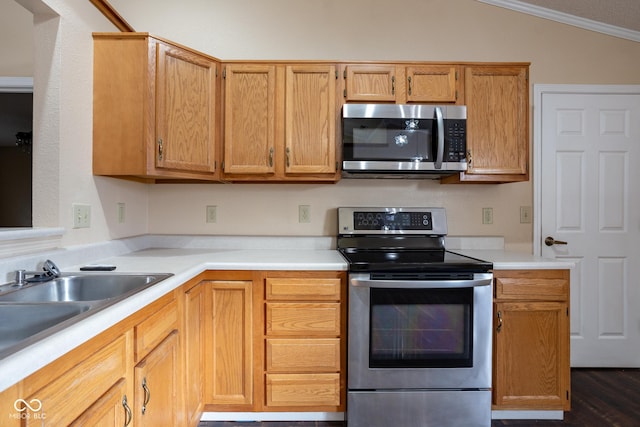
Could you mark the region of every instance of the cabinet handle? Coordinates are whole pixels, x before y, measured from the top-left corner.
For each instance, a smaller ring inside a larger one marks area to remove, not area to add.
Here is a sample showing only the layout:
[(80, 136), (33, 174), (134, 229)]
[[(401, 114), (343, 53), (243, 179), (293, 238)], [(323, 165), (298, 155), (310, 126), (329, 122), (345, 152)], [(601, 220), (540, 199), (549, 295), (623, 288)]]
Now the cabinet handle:
[(412, 79), (410, 75), (408, 78), (408, 94), (411, 95), (412, 93)]
[(126, 427), (131, 423), (132, 419), (132, 411), (128, 404), (126, 395), (124, 395), (122, 401), (122, 405), (125, 411), (125, 420), (124, 427)]
[(290, 149), (288, 146), (286, 149), (286, 167), (289, 168), (290, 166)]
[(142, 382), (142, 387), (144, 391), (144, 398), (143, 405), (141, 410), (143, 415), (145, 414), (147, 405), (149, 403), (150, 399), (150, 391), (147, 385), (147, 381), (145, 376)]
[(393, 76), (391, 77), (392, 87), (392, 94), (395, 95), (395, 76)]
[(273, 167), (273, 161), (274, 149), (272, 148), (270, 148), (269, 153), (269, 166), (272, 167)]
[(497, 314), (498, 320), (497, 332), (500, 332), (503, 325), (503, 322), (501, 310), (500, 312), (499, 310)]
[(159, 160), (163, 160), (163, 142), (162, 138), (159, 138), (158, 141), (158, 158)]

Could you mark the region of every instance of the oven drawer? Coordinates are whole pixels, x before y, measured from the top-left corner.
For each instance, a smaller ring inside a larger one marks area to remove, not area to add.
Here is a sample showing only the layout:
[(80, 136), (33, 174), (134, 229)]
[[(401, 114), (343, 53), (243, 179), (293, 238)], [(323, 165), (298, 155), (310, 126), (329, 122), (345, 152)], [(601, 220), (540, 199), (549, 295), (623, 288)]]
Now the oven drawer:
[(340, 336), (340, 303), (266, 303), (266, 335), (273, 335), (300, 336), (310, 336), (327, 335)]
[(340, 375), (337, 373), (328, 373), (324, 374), (266, 374), (266, 402), (268, 407), (303, 406), (309, 407), (330, 406), (336, 407), (340, 405)]
[(307, 339), (299, 338), (297, 339), (266, 339), (266, 368), (268, 372), (340, 372), (340, 338), (316, 339)]
[(341, 278), (266, 278), (266, 300), (297, 300), (314, 301), (318, 300), (339, 301), (341, 297), (340, 287), (341, 283)]

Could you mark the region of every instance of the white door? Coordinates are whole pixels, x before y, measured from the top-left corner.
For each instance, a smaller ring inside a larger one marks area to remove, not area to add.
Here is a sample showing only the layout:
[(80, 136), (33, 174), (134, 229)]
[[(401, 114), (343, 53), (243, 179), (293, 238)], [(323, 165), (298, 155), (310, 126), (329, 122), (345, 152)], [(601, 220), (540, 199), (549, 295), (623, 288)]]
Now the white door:
[[(537, 211), (534, 251), (548, 258), (556, 258), (576, 262), (571, 277), (571, 365), (575, 367), (640, 367), (640, 86), (590, 86), (542, 85), (535, 88), (537, 106), (535, 110), (536, 154), (535, 203)], [(544, 241), (548, 237), (562, 242), (548, 246)]]

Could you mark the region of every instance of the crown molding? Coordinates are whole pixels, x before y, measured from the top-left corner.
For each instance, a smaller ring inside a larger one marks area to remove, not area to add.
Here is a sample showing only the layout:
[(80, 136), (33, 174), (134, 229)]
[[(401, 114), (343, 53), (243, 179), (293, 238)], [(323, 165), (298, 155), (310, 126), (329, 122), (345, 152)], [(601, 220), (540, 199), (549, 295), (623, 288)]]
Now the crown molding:
[(640, 42), (640, 32), (612, 25), (599, 22), (554, 10), (534, 5), (516, 0), (476, 0), (480, 2), (524, 13), (542, 18), (547, 19), (585, 29), (633, 41)]

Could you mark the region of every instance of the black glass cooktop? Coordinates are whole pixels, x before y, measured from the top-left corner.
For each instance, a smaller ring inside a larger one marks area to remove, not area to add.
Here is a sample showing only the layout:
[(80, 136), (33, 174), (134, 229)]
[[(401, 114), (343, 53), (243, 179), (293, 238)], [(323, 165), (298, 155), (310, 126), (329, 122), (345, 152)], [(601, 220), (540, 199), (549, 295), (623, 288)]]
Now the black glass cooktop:
[(372, 272), (376, 271), (389, 272), (393, 271), (418, 272), (453, 271), (478, 272), (485, 272), (492, 269), (492, 263), (444, 250), (368, 250), (360, 251), (340, 250), (341, 254), (349, 262), (349, 271), (366, 272)]

